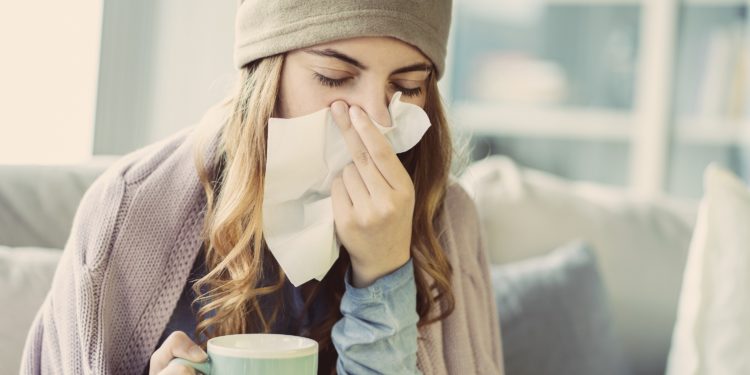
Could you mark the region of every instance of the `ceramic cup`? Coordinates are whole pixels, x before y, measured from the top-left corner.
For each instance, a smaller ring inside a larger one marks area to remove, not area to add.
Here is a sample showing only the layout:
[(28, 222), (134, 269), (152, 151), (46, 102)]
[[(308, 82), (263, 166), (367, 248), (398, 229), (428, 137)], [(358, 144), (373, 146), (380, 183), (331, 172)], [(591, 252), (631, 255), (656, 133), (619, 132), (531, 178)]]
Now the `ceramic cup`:
[(228, 375), (232, 374), (255, 375), (275, 374), (280, 375), (317, 375), (318, 357), (318, 343), (314, 340), (300, 336), (260, 333), (262, 334), (244, 334), (228, 335), (212, 338), (207, 343), (208, 360), (203, 362), (194, 362), (179, 358), (174, 358), (169, 364), (176, 363), (191, 367), (206, 375)]

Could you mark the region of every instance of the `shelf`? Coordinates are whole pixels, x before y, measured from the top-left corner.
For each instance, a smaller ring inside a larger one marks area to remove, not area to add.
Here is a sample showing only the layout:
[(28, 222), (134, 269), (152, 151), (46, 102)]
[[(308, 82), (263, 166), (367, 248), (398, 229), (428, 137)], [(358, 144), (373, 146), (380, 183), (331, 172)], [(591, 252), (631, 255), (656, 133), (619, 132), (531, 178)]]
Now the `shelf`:
[(630, 112), (583, 108), (540, 108), (536, 107), (524, 108), (495, 105), (457, 103), (449, 109), (450, 117), (457, 130), (479, 135), (517, 136), (543, 138), (562, 138), (590, 140), (607, 140), (630, 141), (633, 116)]
[(583, 5), (600, 6), (623, 5), (639, 5), (645, 0), (546, 0), (544, 4), (549, 5)]
[(685, 119), (679, 121), (676, 126), (675, 136), (677, 141), (694, 144), (717, 145), (750, 145), (750, 122), (703, 119)]
[[(543, 3), (550, 6), (562, 6), (566, 5), (583, 6), (609, 6), (632, 5), (641, 5), (646, 0), (547, 0)], [(680, 3), (684, 5), (713, 6), (739, 6), (748, 5), (749, 1), (747, 0), (684, 0)]]
[(686, 5), (711, 6), (744, 6), (748, 5), (748, 0), (686, 0), (682, 3)]

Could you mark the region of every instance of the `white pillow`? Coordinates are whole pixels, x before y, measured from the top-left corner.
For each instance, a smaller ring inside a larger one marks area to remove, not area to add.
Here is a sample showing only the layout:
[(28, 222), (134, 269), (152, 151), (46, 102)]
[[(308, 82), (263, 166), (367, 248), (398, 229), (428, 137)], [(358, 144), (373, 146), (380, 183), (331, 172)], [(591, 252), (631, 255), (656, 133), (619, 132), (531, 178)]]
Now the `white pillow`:
[(630, 367), (634, 373), (664, 373), (678, 300), (685, 259), (688, 251), (697, 204), (682, 206), (683, 202), (645, 200), (628, 194), (625, 190), (587, 182), (570, 181), (541, 171), (519, 167), (513, 160), (503, 156), (494, 155), (471, 165), (461, 176), (460, 181), (475, 200), (488, 243), (488, 252), (493, 263), (503, 264), (547, 253), (551, 249), (579, 238), (591, 244), (596, 251), (603, 280), (609, 296), (618, 337), (622, 341)]
[(18, 373), (20, 365), (20, 359), (27, 334), (31, 324), (50, 287), (58, 261), (62, 253), (62, 249), (56, 249), (25, 247), (13, 247), (0, 246), (0, 299), (3, 305), (3, 313), (0, 322), (0, 361), (3, 365), (3, 371), (9, 374)]
[(699, 217), (692, 240), (684, 277), (668, 366), (668, 375), (724, 374), (750, 374), (750, 189), (732, 173), (713, 163), (706, 170), (704, 176), (704, 196), (701, 202)]

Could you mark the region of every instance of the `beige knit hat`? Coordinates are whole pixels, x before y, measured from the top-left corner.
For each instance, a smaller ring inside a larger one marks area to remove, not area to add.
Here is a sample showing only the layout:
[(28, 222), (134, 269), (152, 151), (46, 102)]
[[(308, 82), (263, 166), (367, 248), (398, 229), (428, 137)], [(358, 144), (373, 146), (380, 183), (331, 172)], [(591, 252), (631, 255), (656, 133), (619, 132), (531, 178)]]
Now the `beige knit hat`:
[(240, 0), (235, 25), (234, 65), (238, 69), (256, 59), (333, 40), (364, 36), (391, 36), (417, 47), (435, 66), (437, 79), (443, 77), (447, 42), (451, 20), (452, 0)]

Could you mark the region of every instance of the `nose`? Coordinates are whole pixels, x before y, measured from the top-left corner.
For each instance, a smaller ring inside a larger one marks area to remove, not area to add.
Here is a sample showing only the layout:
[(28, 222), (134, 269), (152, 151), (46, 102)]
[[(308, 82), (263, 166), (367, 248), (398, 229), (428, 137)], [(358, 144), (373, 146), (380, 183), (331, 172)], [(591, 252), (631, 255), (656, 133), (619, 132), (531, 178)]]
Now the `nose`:
[(351, 102), (351, 104), (360, 106), (370, 117), (372, 119), (382, 126), (387, 127), (392, 127), (391, 118), (388, 107), (389, 101), (387, 93), (382, 90), (368, 90), (368, 91), (357, 97)]

